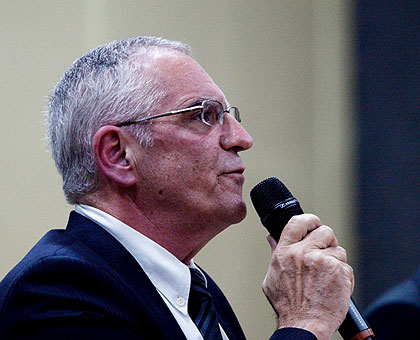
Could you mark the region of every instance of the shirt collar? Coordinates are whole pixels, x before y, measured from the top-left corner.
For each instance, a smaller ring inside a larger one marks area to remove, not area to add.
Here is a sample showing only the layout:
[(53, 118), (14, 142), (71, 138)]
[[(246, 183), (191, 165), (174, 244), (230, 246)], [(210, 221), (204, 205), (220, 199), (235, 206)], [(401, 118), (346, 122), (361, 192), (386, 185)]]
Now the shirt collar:
[(183, 313), (188, 314), (187, 309), (188, 299), (190, 287), (190, 274), (189, 267), (198, 268), (192, 259), (188, 266), (183, 263), (167, 250), (141, 233), (107, 213), (94, 207), (82, 204), (78, 204), (75, 208), (76, 212), (90, 219), (105, 229), (125, 247), (140, 265), (161, 295), (169, 301), (172, 305)]

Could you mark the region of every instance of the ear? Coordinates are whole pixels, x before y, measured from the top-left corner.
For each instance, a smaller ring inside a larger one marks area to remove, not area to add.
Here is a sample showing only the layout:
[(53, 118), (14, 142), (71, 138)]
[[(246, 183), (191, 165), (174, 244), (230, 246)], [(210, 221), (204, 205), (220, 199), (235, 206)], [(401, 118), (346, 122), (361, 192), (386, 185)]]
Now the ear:
[(100, 128), (95, 134), (93, 140), (93, 146), (96, 160), (100, 173), (111, 182), (113, 182), (119, 186), (126, 187), (132, 186), (136, 183), (135, 162), (134, 157), (130, 151), (130, 140), (119, 127), (106, 125)]

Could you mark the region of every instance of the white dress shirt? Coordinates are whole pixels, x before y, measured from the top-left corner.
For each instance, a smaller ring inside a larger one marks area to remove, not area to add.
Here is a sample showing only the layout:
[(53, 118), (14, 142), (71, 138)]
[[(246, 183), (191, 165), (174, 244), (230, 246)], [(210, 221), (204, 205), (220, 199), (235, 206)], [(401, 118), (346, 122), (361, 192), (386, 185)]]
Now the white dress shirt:
[[(191, 260), (188, 267), (165, 249), (158, 244), (119, 220), (103, 211), (93, 207), (81, 204), (75, 205), (75, 211), (98, 224), (113, 236), (117, 241), (121, 243), (136, 260), (154, 285), (175, 318), (187, 339), (192, 340), (203, 340), (202, 336), (195, 324), (188, 314), (188, 301), (191, 278), (189, 267), (198, 269), (193, 260)], [(228, 340), (228, 337), (220, 326), (223, 339)]]

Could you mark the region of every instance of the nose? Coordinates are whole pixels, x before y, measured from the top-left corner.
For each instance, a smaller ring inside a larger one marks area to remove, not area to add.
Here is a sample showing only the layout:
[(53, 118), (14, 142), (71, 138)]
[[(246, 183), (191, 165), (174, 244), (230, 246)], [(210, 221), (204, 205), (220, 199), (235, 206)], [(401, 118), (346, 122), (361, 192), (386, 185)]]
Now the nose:
[(226, 150), (232, 149), (237, 152), (246, 150), (252, 147), (253, 143), (253, 139), (243, 126), (233, 117), (227, 114), (226, 113), (224, 122), (222, 128), (222, 133), (220, 137), (220, 143), (222, 147)]

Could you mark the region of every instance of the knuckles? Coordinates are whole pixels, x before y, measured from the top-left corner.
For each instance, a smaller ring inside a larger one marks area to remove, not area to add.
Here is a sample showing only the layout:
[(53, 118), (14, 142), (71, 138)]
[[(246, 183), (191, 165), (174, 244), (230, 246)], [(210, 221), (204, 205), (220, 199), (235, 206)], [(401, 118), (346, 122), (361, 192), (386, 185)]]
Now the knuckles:
[(343, 262), (347, 263), (347, 252), (343, 247), (339, 246), (337, 246), (335, 251), (337, 252), (337, 256), (336, 257)]
[(320, 227), (315, 230), (317, 233), (321, 233), (325, 238), (328, 238), (335, 237), (335, 236), (334, 232), (332, 228), (326, 225), (321, 225)]

